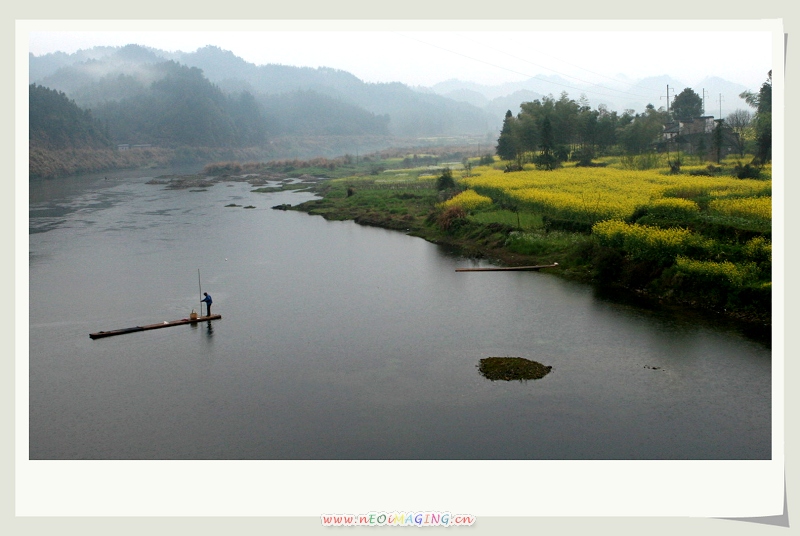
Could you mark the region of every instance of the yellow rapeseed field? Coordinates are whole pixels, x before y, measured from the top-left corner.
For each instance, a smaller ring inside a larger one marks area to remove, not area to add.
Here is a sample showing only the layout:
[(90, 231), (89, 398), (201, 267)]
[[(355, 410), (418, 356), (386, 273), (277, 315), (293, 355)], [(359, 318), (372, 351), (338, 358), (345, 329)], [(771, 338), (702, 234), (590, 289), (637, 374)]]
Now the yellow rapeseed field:
[(724, 281), (733, 286), (740, 286), (752, 279), (757, 271), (755, 264), (751, 263), (734, 264), (728, 261), (717, 262), (713, 261), (695, 260), (687, 258), (679, 255), (676, 259), (676, 266), (681, 271), (698, 276), (707, 282), (712, 283), (718, 281)]
[(771, 209), (772, 205), (772, 201), (771, 197), (754, 197), (732, 198), (715, 199), (710, 202), (709, 207), (711, 211), (734, 217), (753, 218), (765, 221), (771, 221), (772, 215)]
[(764, 207), (771, 204), (771, 181), (740, 179), (728, 176), (701, 176), (669, 174), (654, 170), (641, 171), (612, 168), (566, 166), (552, 171), (531, 170), (509, 173), (496, 169), (481, 169), (481, 175), (462, 178), (464, 184), (478, 193), (498, 201), (509, 202), (553, 217), (583, 221), (592, 223), (609, 219), (623, 219), (628, 217), (639, 207), (669, 203), (687, 210), (694, 210), (690, 204), (664, 199), (682, 199), (687, 201), (701, 197), (710, 198), (715, 212), (736, 211), (741, 214), (749, 202), (754, 207), (749, 214), (763, 216), (766, 212)]
[(440, 204), (445, 208), (453, 206), (459, 206), (468, 211), (473, 210), (482, 206), (486, 206), (492, 204), (492, 198), (478, 194), (475, 190), (469, 189)]
[(593, 225), (592, 234), (604, 245), (625, 251), (634, 258), (656, 260), (669, 263), (673, 261), (675, 257), (688, 248), (692, 248), (701, 250), (710, 248), (714, 242), (686, 229), (678, 228), (671, 228), (667, 229), (645, 225), (631, 224), (618, 220), (606, 220)]

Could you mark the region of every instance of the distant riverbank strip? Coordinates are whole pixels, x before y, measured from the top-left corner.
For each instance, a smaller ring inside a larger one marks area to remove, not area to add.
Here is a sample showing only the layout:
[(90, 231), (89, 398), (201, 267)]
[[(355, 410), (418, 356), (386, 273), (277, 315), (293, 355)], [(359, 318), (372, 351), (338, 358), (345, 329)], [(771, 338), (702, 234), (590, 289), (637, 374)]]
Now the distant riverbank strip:
[[(404, 140), (375, 136), (284, 136), (271, 139), (267, 145), (256, 147), (164, 147), (153, 144), (123, 145), (114, 148), (82, 147), (52, 148), (31, 142), (29, 150), (29, 179), (51, 179), (76, 175), (132, 169), (154, 169), (197, 165), (202, 166), (209, 162), (265, 162), (274, 161), (302, 163), (298, 158), (312, 158), (317, 161), (333, 162), (358, 161), (360, 157), (333, 157), (343, 154), (350, 148), (359, 148), (363, 151), (381, 149), (398, 143), (403, 144)], [(326, 158), (315, 155), (332, 155)], [(285, 155), (294, 155), (289, 160)], [(361, 161), (369, 157), (361, 156)]]

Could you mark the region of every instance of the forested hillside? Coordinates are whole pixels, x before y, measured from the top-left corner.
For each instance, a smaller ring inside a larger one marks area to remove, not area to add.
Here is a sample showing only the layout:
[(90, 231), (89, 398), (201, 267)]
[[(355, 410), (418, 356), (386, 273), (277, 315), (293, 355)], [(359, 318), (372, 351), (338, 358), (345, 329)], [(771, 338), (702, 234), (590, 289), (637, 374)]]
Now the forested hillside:
[(30, 107), (29, 122), (29, 141), (31, 145), (48, 149), (85, 148), (108, 148), (111, 144), (106, 132), (90, 111), (82, 109), (62, 92), (33, 84), (29, 88), (29, 103)]
[[(129, 44), (113, 51), (103, 48), (93, 55), (87, 52), (72, 57), (63, 55), (30, 56), (31, 81), (66, 93), (81, 106), (92, 110), (98, 118), (108, 121), (110, 136), (118, 143), (163, 143), (178, 144), (216, 143), (236, 146), (263, 143), (265, 136), (303, 135), (310, 133), (342, 136), (353, 135), (416, 137), (467, 135), (487, 136), (489, 129), (489, 114), (477, 107), (433, 94), (420, 93), (400, 83), (368, 84), (348, 73), (328, 68), (306, 68), (277, 65), (256, 66), (216, 47), (206, 47), (192, 53), (170, 54)], [(200, 112), (211, 114), (205, 124), (195, 124), (185, 114), (192, 105)], [(187, 99), (161, 119), (163, 110), (182, 92)], [(222, 116), (249, 120), (247, 125), (228, 125)], [(198, 133), (197, 128), (217, 128), (215, 133)], [(122, 125), (121, 120), (134, 117), (134, 123)], [(192, 133), (181, 133), (184, 125), (191, 127)]]
[(200, 69), (187, 67), (171, 61), (147, 66), (144, 72), (155, 80), (147, 86), (132, 80), (127, 85), (124, 77), (104, 78), (101, 83), (107, 88), (115, 85), (130, 86), (126, 96), (118, 100), (106, 100), (92, 108), (97, 117), (108, 125), (109, 133), (117, 143), (150, 144), (165, 147), (191, 146), (200, 147), (242, 147), (262, 144), (266, 138), (266, 123), (252, 95), (245, 93), (226, 95), (204, 77)]

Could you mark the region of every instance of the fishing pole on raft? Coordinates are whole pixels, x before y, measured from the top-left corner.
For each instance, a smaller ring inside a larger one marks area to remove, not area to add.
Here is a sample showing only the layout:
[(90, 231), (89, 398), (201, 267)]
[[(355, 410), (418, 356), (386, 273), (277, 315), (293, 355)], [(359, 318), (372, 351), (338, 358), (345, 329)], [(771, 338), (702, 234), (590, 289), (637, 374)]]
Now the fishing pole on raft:
[(202, 305), (203, 301), (202, 290), (200, 275), (200, 270), (198, 267), (198, 284), (199, 288), (200, 306), (199, 316), (202, 316)]

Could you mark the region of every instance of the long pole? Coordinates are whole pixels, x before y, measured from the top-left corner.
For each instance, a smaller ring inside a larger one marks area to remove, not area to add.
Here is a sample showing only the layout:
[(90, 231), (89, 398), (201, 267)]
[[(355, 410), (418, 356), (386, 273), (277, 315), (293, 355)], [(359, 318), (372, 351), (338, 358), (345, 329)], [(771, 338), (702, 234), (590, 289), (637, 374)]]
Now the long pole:
[(200, 316), (202, 316), (202, 290), (200, 276), (200, 270), (198, 267), (198, 283), (199, 287), (200, 305)]

